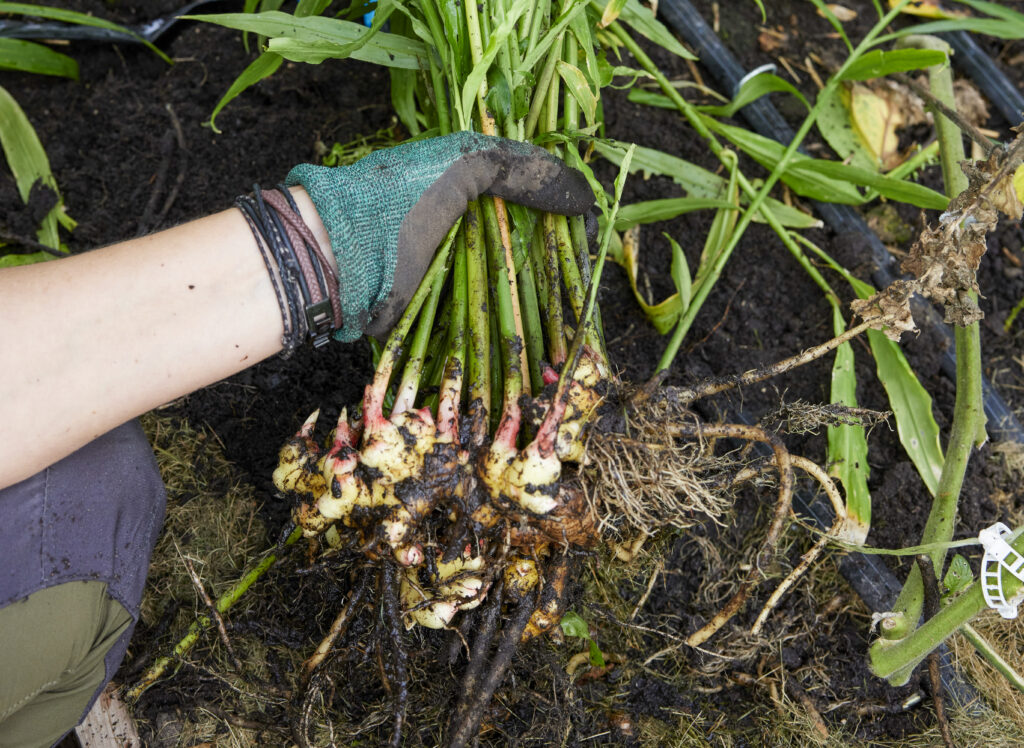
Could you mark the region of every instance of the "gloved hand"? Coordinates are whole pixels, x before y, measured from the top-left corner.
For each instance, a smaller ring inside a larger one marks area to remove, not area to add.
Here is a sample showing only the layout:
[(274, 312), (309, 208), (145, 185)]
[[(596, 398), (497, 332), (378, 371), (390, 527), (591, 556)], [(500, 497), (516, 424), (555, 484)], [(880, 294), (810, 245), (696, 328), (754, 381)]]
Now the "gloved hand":
[(344, 327), (333, 334), (342, 342), (355, 340), (363, 333), (385, 336), (407, 306), (440, 242), (465, 209), (468, 201), (487, 193), (531, 208), (569, 215), (583, 214), (593, 203), (594, 195), (582, 174), (568, 167), (542, 149), (528, 144), (464, 131), (375, 152), (350, 166), (330, 168), (304, 164), (291, 169), (286, 184), (303, 186), (311, 198), (329, 234), (338, 267)]

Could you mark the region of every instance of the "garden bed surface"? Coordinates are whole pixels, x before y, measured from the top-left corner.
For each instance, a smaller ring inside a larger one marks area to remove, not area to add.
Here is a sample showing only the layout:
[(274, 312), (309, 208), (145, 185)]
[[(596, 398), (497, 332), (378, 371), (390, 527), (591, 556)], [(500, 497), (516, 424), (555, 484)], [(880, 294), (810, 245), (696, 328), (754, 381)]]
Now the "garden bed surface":
[[(324, 148), (393, 125), (386, 71), (359, 62), (331, 61), (315, 67), (286, 63), (278, 73), (236, 99), (218, 116), (219, 135), (203, 125), (222, 94), (251, 58), (234, 31), (192, 23), (160, 44), (176, 61), (171, 67), (140, 47), (73, 43), (69, 50), (82, 66), (79, 83), (2, 73), (0, 81), (16, 97), (37, 129), (77, 229), (66, 240), (76, 253), (228, 208), (252, 183), (275, 184), (296, 163), (315, 160)], [(898, 708), (922, 686), (915, 677), (906, 688), (892, 689), (867, 671), (868, 611), (835, 576), (835, 556), (819, 562), (823, 581), (803, 582), (772, 617), (765, 635), (774, 641), (726, 665), (694, 651), (685, 658), (693, 670), (686, 678), (656, 661), (623, 681), (616, 672), (575, 685), (552, 726), (569, 713), (575, 726), (568, 744), (636, 744), (614, 715), (660, 720), (669, 728), (689, 719), (707, 740), (763, 745), (772, 703), (765, 690), (734, 677), (781, 668), (809, 694), (829, 725), (861, 740), (901, 739), (926, 731), (935, 720), (929, 707)], [(282, 442), (313, 409), (323, 405), (326, 418), (359, 399), (372, 370), (368, 345), (362, 341), (271, 360), (171, 404), (159, 414), (209, 431), (222, 446), (233, 480), (252, 485), (269, 548), (288, 514), (269, 480)], [(824, 297), (769, 230), (754, 224), (694, 325), (667, 382), (676, 385), (747, 370), (783, 358), (831, 337), (831, 313)], [(744, 492), (727, 528), (703, 525), (665, 545), (666, 569), (644, 605), (645, 615), (686, 636), (715, 610), (699, 604), (712, 577), (738, 578), (737, 564), (762, 537), (773, 493)], [(1024, 408), (1023, 324), (1006, 334), (1001, 323), (1024, 293), (1020, 226), (1005, 221), (981, 267), (984, 369), (1020, 415)], [(267, 584), (290, 587), (284, 596), (254, 592), (257, 608), (233, 624), (273, 645), (308, 649), (337, 612), (349, 580), (296, 575), (294, 558), (270, 575)], [(893, 430), (883, 425), (871, 431), (872, 546), (897, 547), (916, 542), (925, 520), (929, 500)], [(644, 318), (619, 267), (609, 266), (599, 295), (612, 363), (624, 379), (641, 382), (651, 375), (666, 341)], [(495, 745), (519, 737), (531, 745), (562, 738), (545, 732), (545, 698), (570, 686), (558, 669), (562, 650), (539, 643), (516, 669), (520, 697), (505, 700), (514, 718), (496, 718)], [(609, 136), (672, 152), (714, 170), (717, 165), (704, 143), (673, 113), (631, 105), (624, 92), (613, 92), (604, 103)], [(155, 730), (204, 706), (231, 711), (231, 690), (200, 667), (188, 667), (148, 692), (138, 706), (153, 745), (163, 745)], [(783, 401), (828, 402), (831, 357), (702, 407), (710, 421), (740, 410), (760, 419)], [(1020, 494), (988, 446), (975, 455), (967, 478), (958, 536), (970, 535), (1019, 508)], [(666, 232), (678, 240), (694, 267), (712, 214), (698, 213), (643, 229), (642, 264), (654, 300), (672, 294)], [(799, 60), (814, 52), (827, 61), (842, 52), (828, 25), (807, 2), (774, 2), (767, 26), (785, 33), (784, 52)], [(952, 412), (954, 385), (939, 371), (939, 339), (926, 332), (904, 341), (911, 363), (933, 396), (938, 424), (946, 429)], [(770, 59), (756, 44), (760, 19), (753, 3), (729, 2), (721, 14), (722, 36), (749, 69)], [(337, 692), (348, 719), (358, 721), (384, 698), (374, 664), (366, 666)], [(139, 21), (175, 8), (174, 2), (76, 0), (62, 4), (124, 22)], [(155, 651), (167, 651), (173, 640), (155, 618), (140, 625), (121, 679), (129, 680)], [(868, 266), (862, 239), (821, 230), (809, 235), (854, 273)], [(32, 230), (8, 172), (0, 175), (0, 222), (7, 231), (27, 236)], [(887, 409), (863, 341), (855, 342), (862, 407)], [(627, 184), (628, 201), (679, 195), (670, 179), (635, 177)], [(156, 188), (160, 205), (180, 172), (185, 175), (180, 192), (158, 226), (143, 213)], [(785, 437), (790, 450), (823, 463), (826, 443), (823, 434)], [(284, 705), (245, 718), (263, 722), (268, 745), (283, 739)], [(787, 533), (786, 562), (792, 566), (813, 540), (794, 525)], [(441, 636), (416, 635), (415, 655), (443, 661)], [(639, 662), (670, 643), (641, 632), (640, 647), (622, 654)], [(662, 53), (655, 60), (673, 77), (690, 77), (687, 65)], [(624, 597), (639, 599), (648, 576), (621, 578)], [(1000, 61), (1020, 58), (1024, 45), (986, 45)], [(413, 717), (408, 745), (430, 744), (431, 732)], [(580, 612), (602, 630), (600, 601), (580, 601)], [(282, 685), (287, 679), (272, 655), (263, 677)], [(449, 677), (447, 666), (424, 664), (420, 677)], [(748, 627), (761, 606), (752, 602), (735, 621)], [(175, 118), (184, 132), (186, 149), (176, 146)], [(987, 125), (1006, 133), (1005, 124), (995, 115)], [(904, 211), (904, 220), (919, 226), (917, 211)], [(850, 297), (839, 278), (829, 276), (836, 289)], [(717, 563), (708, 552), (709, 543), (722, 552)], [(858, 3), (863, 16), (872, 16), (869, 3)], [(1008, 68), (1020, 86), (1020, 65)], [(696, 3), (711, 18), (711, 3)], [(937, 168), (926, 177), (937, 187)]]

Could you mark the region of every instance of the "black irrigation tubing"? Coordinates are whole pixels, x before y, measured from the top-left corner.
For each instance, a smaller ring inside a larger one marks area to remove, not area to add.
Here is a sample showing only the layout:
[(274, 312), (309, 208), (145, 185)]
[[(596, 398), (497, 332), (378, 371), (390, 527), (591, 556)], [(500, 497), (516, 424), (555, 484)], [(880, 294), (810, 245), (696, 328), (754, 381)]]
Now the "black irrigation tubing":
[[(727, 92), (732, 92), (747, 73), (688, 0), (661, 0), (659, 12), (680, 36), (693, 47), (703, 65)], [(898, 271), (896, 261), (854, 208), (847, 205), (813, 202), (816, 211), (838, 236), (857, 237), (866, 244), (875, 266), (871, 280), (880, 288), (890, 285)], [(978, 83), (988, 96), (997, 96), (1009, 90), (1017, 91), (989, 58), (986, 64), (981, 61), (982, 53), (966, 34), (948, 36), (956, 51), (963, 45), (965, 55), (953, 54), (954, 63), (971, 60), (964, 72), (979, 76)], [(996, 440), (1024, 443), (1024, 429), (1008, 405), (996, 391), (988, 379), (983, 377), (983, 398), (989, 434)], [(763, 97), (739, 110), (757, 133), (787, 144), (792, 140), (794, 132), (768, 98)], [(915, 317), (922, 325), (941, 333), (947, 341), (941, 368), (950, 378), (955, 378), (955, 359), (952, 332), (935, 309), (928, 302), (915, 297), (914, 309)], [(1013, 112), (1022, 95), (1016, 93), (1015, 99), (1003, 102), (1008, 111)], [(1021, 116), (1019, 112), (1011, 123), (1019, 123)]]
[(939, 35), (954, 49), (953, 63), (979, 87), (993, 105), (1010, 124), (1019, 123), (1024, 115), (1024, 96), (1003, 73), (996, 63), (985, 53), (968, 33), (959, 31)]
[(0, 38), (5, 38), (80, 41), (135, 44), (156, 41), (180, 21), (180, 16), (186, 15), (203, 6), (218, 4), (229, 6), (236, 6), (240, 3), (224, 0), (194, 0), (175, 12), (135, 26), (124, 27), (127, 31), (62, 22), (21, 20), (20, 19), (0, 20)]

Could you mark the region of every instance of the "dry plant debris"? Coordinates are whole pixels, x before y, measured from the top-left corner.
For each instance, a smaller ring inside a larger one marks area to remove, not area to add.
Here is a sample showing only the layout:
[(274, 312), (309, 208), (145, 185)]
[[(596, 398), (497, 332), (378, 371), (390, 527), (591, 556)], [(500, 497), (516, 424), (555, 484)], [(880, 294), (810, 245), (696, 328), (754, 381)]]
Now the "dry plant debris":
[(944, 306), (946, 322), (964, 328), (984, 317), (974, 298), (978, 291), (976, 276), (979, 263), (987, 248), (986, 238), (997, 226), (1000, 211), (1015, 220), (1021, 217), (1021, 202), (1014, 183), (1015, 176), (1024, 161), (1024, 135), (1019, 134), (1006, 149), (994, 149), (985, 162), (963, 162), (962, 167), (969, 180), (969, 187), (953, 200), (937, 225), (925, 228), (901, 268), (914, 276), (913, 280), (897, 281), (871, 298), (852, 302), (851, 307), (856, 314), (896, 341), (902, 332), (915, 330), (909, 303), (912, 295), (918, 293)]

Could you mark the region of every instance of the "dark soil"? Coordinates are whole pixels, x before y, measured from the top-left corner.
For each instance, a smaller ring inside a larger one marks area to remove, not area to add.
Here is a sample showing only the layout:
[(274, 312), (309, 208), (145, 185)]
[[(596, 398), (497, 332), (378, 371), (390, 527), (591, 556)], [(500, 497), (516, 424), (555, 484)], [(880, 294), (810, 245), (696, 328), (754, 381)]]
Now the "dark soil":
[[(225, 209), (253, 183), (274, 184), (296, 163), (314, 160), (321, 144), (342, 143), (392, 124), (387, 72), (355, 61), (329, 61), (316, 67), (290, 64), (231, 103), (218, 117), (219, 135), (203, 125), (229, 84), (251, 59), (236, 33), (211, 26), (186, 24), (159, 44), (176, 62), (170, 67), (139, 46), (72, 43), (69, 51), (81, 64), (80, 83), (3, 72), (0, 81), (19, 101), (39, 133), (77, 229), (66, 240), (75, 253)], [(930, 707), (896, 709), (920, 683), (894, 690), (868, 673), (865, 660), (869, 637), (864, 607), (841, 605), (823, 627), (814, 617), (831, 602), (804, 593), (789, 597), (766, 632), (781, 643), (717, 669), (698, 652), (688, 658), (693, 669), (708, 671), (702, 691), (683, 691), (676, 674), (655, 662), (625, 683), (613, 673), (572, 689), (561, 654), (546, 646), (530, 646), (516, 669), (516, 688), (503, 700), (508, 713), (495, 717), (495, 741), (560, 742), (568, 719), (574, 725), (569, 744), (600, 734), (587, 744), (629, 745), (635, 741), (612, 715), (657, 718), (674, 725), (679, 714), (690, 715), (712, 741), (716, 729), (757, 746), (769, 739), (748, 716), (752, 704), (771, 704), (762, 688), (736, 685), (734, 675), (781, 667), (812, 693), (829, 726), (842, 726), (862, 740), (916, 734), (934, 721)], [(824, 297), (767, 228), (754, 224), (694, 325), (667, 383), (679, 385), (751, 369), (783, 358), (831, 337), (831, 313)], [(358, 401), (371, 372), (369, 347), (360, 341), (265, 363), (171, 404), (167, 413), (214, 431), (241, 478), (255, 486), (269, 528), (282, 527), (288, 509), (275, 497), (270, 478), (281, 442), (315, 407), (337, 408)], [(700, 596), (710, 574), (738, 579), (739, 556), (726, 551), (757, 543), (765, 525), (771, 493), (743, 495), (727, 531), (703, 526), (666, 544), (667, 570), (645, 605), (645, 613), (685, 637), (716, 610)], [(986, 371), (1019, 414), (1024, 408), (1023, 319), (1007, 334), (1001, 324), (1024, 293), (1020, 225), (1008, 223), (991, 241), (980, 274)], [(871, 431), (872, 546), (897, 547), (917, 542), (930, 502), (892, 429), (882, 426)], [(751, 2), (722, 3), (722, 35), (749, 70), (781, 54), (798, 61), (815, 52), (827, 63), (842, 50), (809, 2), (773, 1), (767, 26), (785, 33), (783, 46), (769, 54), (758, 47), (759, 14)], [(257, 629), (268, 643), (308, 649), (339, 609), (350, 580), (343, 574), (297, 576), (287, 564), (272, 573), (271, 584), (292, 585), (293, 610), (265, 611), (264, 620), (234, 623)], [(624, 379), (641, 382), (651, 375), (666, 341), (643, 318), (620, 268), (608, 267), (600, 296), (612, 360)], [(609, 136), (672, 152), (713, 170), (718, 166), (700, 139), (673, 114), (629, 105), (623, 92), (611, 92), (604, 106)], [(741, 410), (756, 420), (786, 401), (829, 402), (830, 358), (704, 406), (702, 416), (715, 421)], [(664, 231), (679, 240), (694, 267), (710, 220), (703, 212), (645, 228), (642, 260), (655, 300), (672, 293)], [(971, 462), (958, 534), (970, 536), (1008, 511), (990, 498), (1000, 491), (1020, 499), (986, 446)], [(213, 703), (230, 710), (230, 695), (221, 682), (187, 669), (149, 691), (139, 706), (152, 725), (160, 724), (160, 715)], [(926, 330), (903, 345), (914, 368), (933, 396), (939, 425), (948, 427), (955, 387), (939, 370), (938, 337)], [(374, 663), (363, 663), (360, 673), (338, 683), (332, 707), (354, 724), (366, 717), (364, 706), (387, 702)], [(130, 24), (176, 7), (175, 0), (154, 2), (80, 0), (63, 4)], [(418, 676), (435, 680), (439, 694), (453, 676), (440, 662), (448, 645), (438, 635), (416, 633), (412, 645)], [(886, 397), (876, 380), (865, 343), (856, 342), (860, 405), (885, 411)], [(809, 236), (856, 273), (868, 263), (857, 241), (821, 230)], [(12, 177), (0, 172), (0, 228), (27, 234)], [(628, 184), (628, 200), (675, 196), (681, 191), (666, 178), (635, 179)], [(824, 435), (786, 437), (788, 448), (821, 463), (825, 458)], [(667, 646), (666, 639), (642, 633), (629, 657), (640, 660)], [(687, 65), (662, 53), (655, 58), (672, 77), (691, 77)], [(1024, 43), (988, 46), (1001, 61), (1021, 59)], [(144, 210), (148, 203), (162, 206), (180, 173), (184, 184), (165, 213)], [(724, 566), (714, 569), (702, 551), (708, 541), (722, 548)], [(434, 734), (416, 721), (409, 744), (431, 744)], [(133, 654), (152, 647), (155, 632), (139, 630)], [(628, 583), (624, 594), (635, 601), (646, 585), (646, 574)], [(602, 605), (578, 601), (600, 632)], [(748, 627), (760, 607), (755, 601), (736, 620)], [(790, 566), (807, 546), (806, 536), (787, 551)], [(175, 118), (185, 134), (186, 149), (174, 145)], [(1006, 124), (994, 116), (988, 126), (1006, 133)], [(864, 19), (874, 16), (869, 3), (859, 3)], [(848, 293), (838, 277), (829, 276), (838, 292)], [(268, 723), (285, 719), (281, 713), (261, 716)], [(696, 3), (711, 18), (710, 2)], [(903, 217), (916, 225), (916, 210)], [(155, 646), (169, 649), (167, 635)]]

